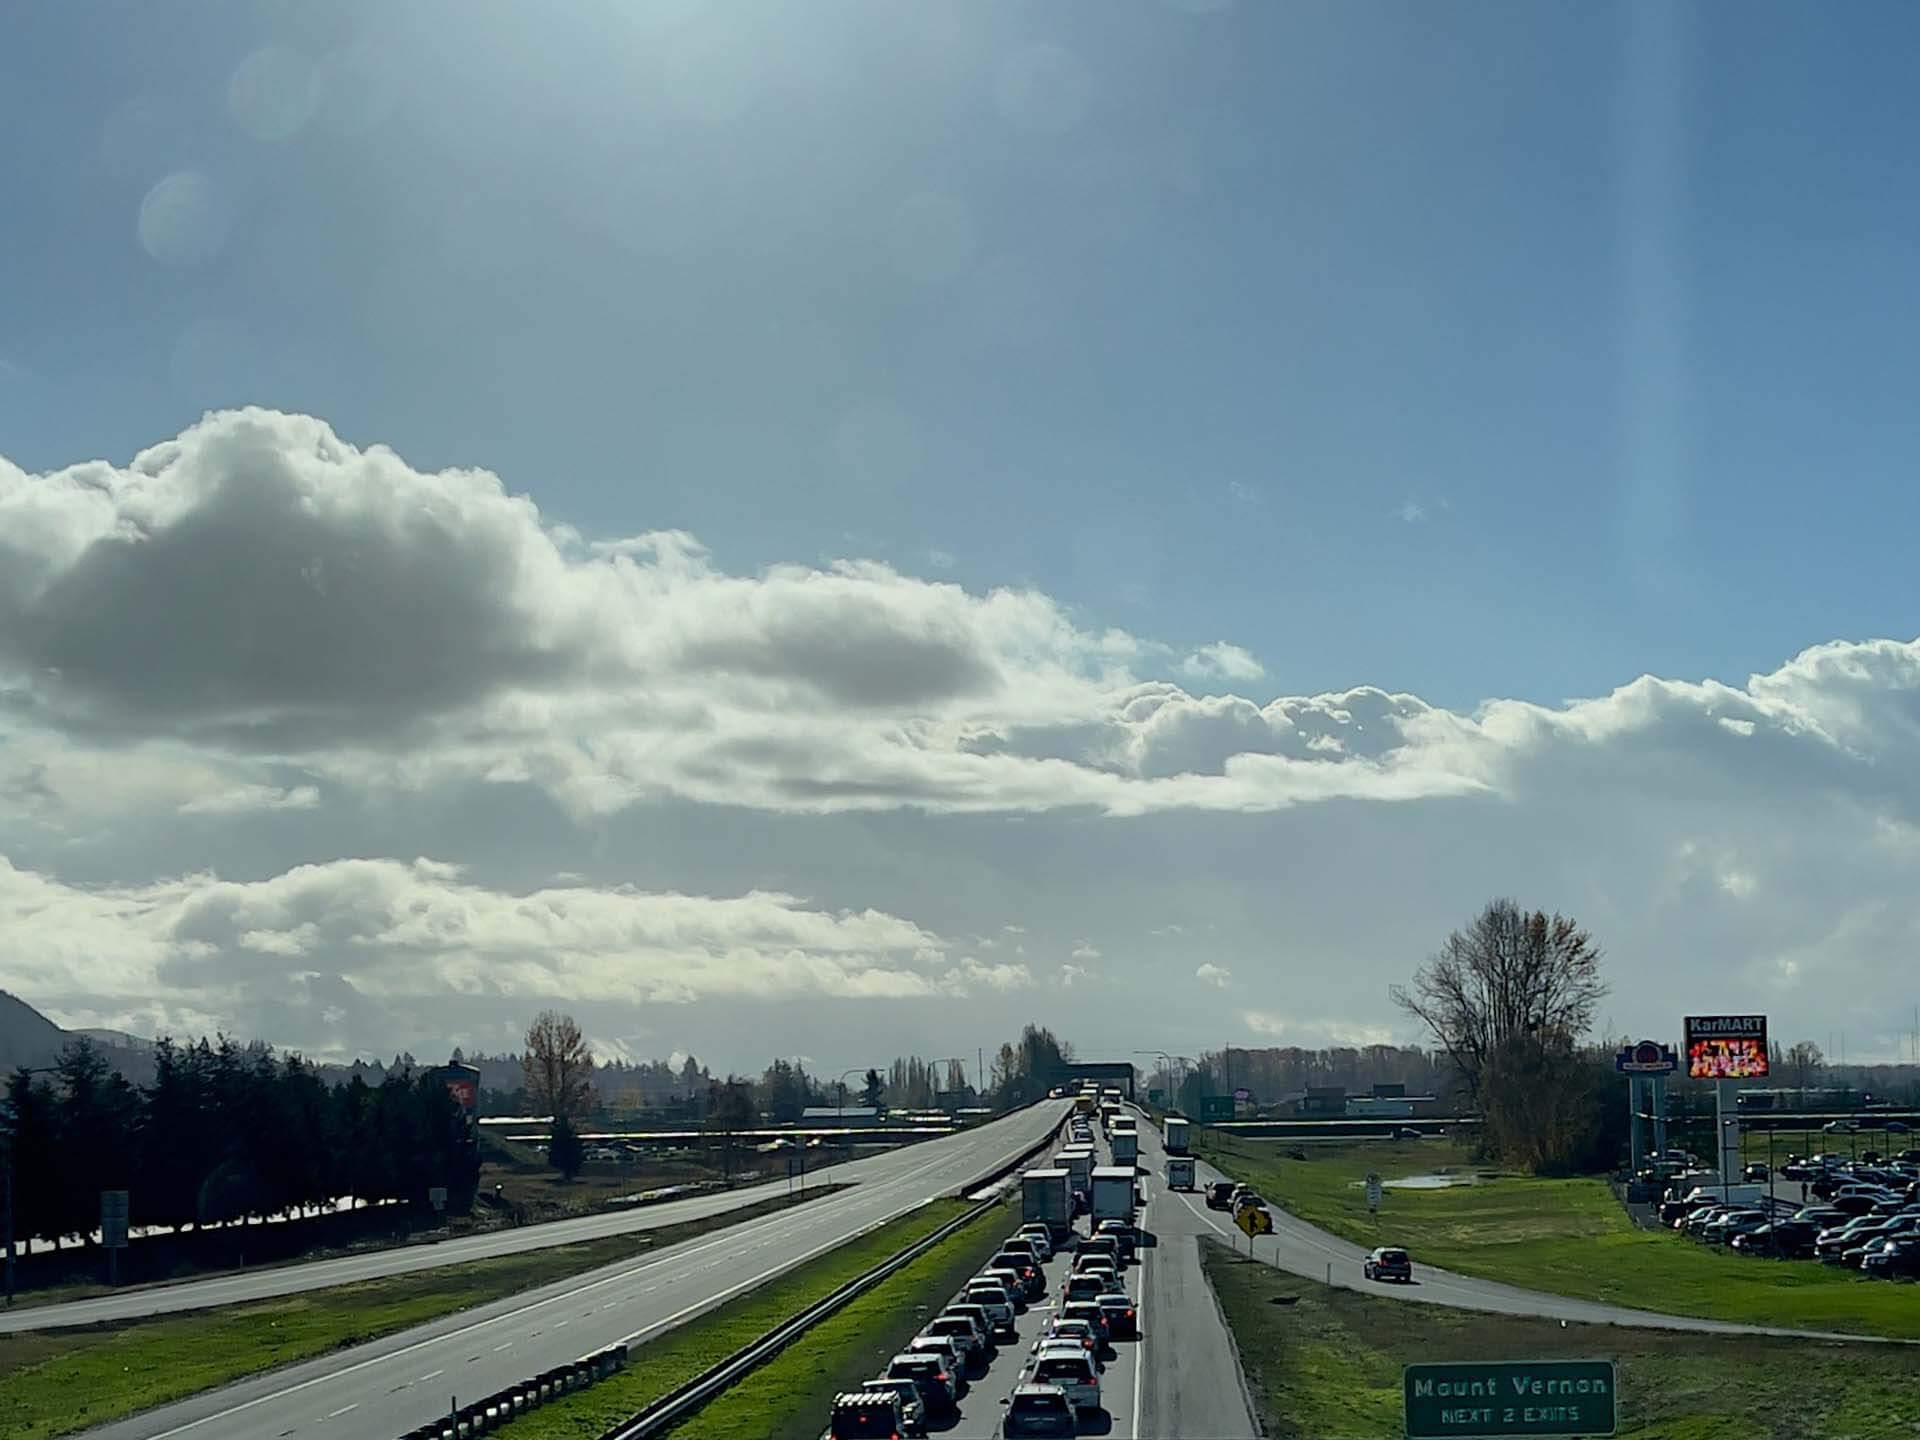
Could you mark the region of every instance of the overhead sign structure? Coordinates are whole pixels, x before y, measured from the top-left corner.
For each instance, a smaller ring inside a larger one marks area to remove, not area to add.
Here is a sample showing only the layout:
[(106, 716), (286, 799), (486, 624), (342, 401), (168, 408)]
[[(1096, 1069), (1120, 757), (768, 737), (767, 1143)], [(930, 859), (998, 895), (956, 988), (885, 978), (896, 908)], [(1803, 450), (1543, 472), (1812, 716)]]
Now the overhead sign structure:
[(1643, 1039), (1636, 1044), (1623, 1045), (1615, 1054), (1615, 1068), (1619, 1072), (1631, 1075), (1667, 1075), (1678, 1069), (1678, 1056), (1672, 1047), (1650, 1040)]
[(1441, 1437), (1530, 1436), (1612, 1436), (1618, 1428), (1614, 1363), (1603, 1360), (1414, 1364), (1403, 1369), (1405, 1434), (1413, 1440), (1436, 1440)]
[(1688, 1016), (1684, 1020), (1688, 1078), (1710, 1080), (1746, 1080), (1766, 1078), (1770, 1073), (1766, 1017), (1754, 1015)]
[(1272, 1234), (1273, 1227), (1271, 1215), (1265, 1208), (1255, 1205), (1250, 1205), (1240, 1208), (1235, 1217), (1235, 1223), (1250, 1239), (1257, 1235)]

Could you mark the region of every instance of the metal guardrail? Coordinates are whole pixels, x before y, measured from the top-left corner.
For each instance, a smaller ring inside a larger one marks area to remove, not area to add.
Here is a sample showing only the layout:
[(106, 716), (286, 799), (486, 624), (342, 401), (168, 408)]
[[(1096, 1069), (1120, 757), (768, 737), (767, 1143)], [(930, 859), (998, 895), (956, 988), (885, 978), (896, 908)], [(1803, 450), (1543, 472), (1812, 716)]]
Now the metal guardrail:
[(620, 1344), (592, 1353), (571, 1364), (560, 1366), (509, 1386), (484, 1398), (453, 1410), (447, 1416), (407, 1432), (400, 1440), (466, 1440), (489, 1433), (551, 1400), (590, 1386), (627, 1367), (628, 1346)]
[[(599, 1440), (649, 1440), (666, 1432), (773, 1357), (813, 1327), (1001, 1204), (999, 1199), (980, 1202), (971, 1209), (863, 1273), (614, 1428), (603, 1433)], [(960, 1195), (993, 1183), (1050, 1146), (1059, 1133), (1057, 1126), (1033, 1146), (959, 1190)]]

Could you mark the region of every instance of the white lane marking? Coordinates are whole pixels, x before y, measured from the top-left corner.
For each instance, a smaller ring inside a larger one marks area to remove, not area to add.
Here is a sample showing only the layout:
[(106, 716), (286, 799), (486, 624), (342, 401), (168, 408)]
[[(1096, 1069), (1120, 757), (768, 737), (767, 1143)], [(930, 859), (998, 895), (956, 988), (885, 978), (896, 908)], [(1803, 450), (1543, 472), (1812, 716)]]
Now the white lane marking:
[(509, 1341), (494, 1347), (492, 1353), (499, 1353), (513, 1347), (514, 1341)]
[(441, 1369), (437, 1369), (419, 1377), (417, 1383), (423, 1383), (439, 1376), (445, 1372)]
[(353, 1410), (358, 1408), (358, 1403), (354, 1402), (331, 1412), (324, 1418), (328, 1420), (334, 1419), (346, 1414)]
[(1131, 1440), (1139, 1440), (1141, 1433), (1141, 1410), (1142, 1382), (1146, 1367), (1147, 1329), (1145, 1315), (1149, 1287), (1147, 1272), (1152, 1257), (1150, 1251), (1143, 1251), (1135, 1312), (1136, 1328), (1135, 1362), (1132, 1407)]
[(554, 1329), (565, 1328), (571, 1321), (567, 1319), (561, 1319), (554, 1322)]
[[(585, 1291), (632, 1277), (641, 1271), (683, 1260), (739, 1238), (725, 1233), (685, 1251), (677, 1247), (638, 1266), (622, 1270), (556, 1295), (328, 1372), (154, 1434), (148, 1440), (167, 1440), (196, 1428), (387, 1361), (561, 1301), (572, 1300)], [(626, 1338), (626, 1342), (670, 1325), (751, 1285), (761, 1282), (830, 1249), (859, 1238), (907, 1212), (931, 1202), (936, 1196), (914, 1199), (851, 1232), (680, 1311)], [(846, 1194), (849, 1201), (873, 1198), (934, 1169), (951, 1166), (967, 1158), (967, 1151), (955, 1156), (941, 1156), (894, 1177), (862, 1185)], [(803, 1225), (819, 1220), (819, 1215), (793, 1211)]]

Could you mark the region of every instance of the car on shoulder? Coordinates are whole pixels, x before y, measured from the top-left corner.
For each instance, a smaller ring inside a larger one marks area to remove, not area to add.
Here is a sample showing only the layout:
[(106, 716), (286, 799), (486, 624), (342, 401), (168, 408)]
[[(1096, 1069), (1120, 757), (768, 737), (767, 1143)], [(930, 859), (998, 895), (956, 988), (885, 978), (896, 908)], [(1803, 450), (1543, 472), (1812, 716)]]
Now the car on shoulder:
[(866, 1380), (859, 1388), (864, 1391), (888, 1391), (895, 1394), (900, 1402), (903, 1428), (901, 1433), (907, 1437), (924, 1437), (927, 1433), (927, 1407), (918, 1382), (909, 1378), (891, 1378), (882, 1376)]
[(888, 1362), (885, 1373), (888, 1378), (912, 1380), (918, 1385), (929, 1416), (945, 1416), (954, 1413), (963, 1379), (948, 1368), (938, 1354), (908, 1351), (897, 1354)]
[(821, 1440), (898, 1440), (906, 1427), (899, 1398), (890, 1390), (861, 1390), (837, 1394), (832, 1403), (828, 1425)]
[(1026, 1382), (1059, 1386), (1064, 1391), (1070, 1403), (1076, 1411), (1097, 1411), (1102, 1407), (1099, 1372), (1094, 1359), (1079, 1344), (1063, 1344), (1044, 1347), (1030, 1359), (1024, 1378)]
[(1075, 1406), (1067, 1390), (1057, 1384), (1028, 1382), (1016, 1385), (1003, 1404), (1006, 1408), (999, 1427), (999, 1435), (1007, 1437), (1050, 1436), (1073, 1436), (1077, 1431), (1078, 1424)]
[(1369, 1280), (1411, 1282), (1413, 1278), (1410, 1256), (1405, 1249), (1397, 1247), (1378, 1247), (1370, 1252), (1363, 1261), (1363, 1277)]
[(1139, 1336), (1137, 1312), (1133, 1298), (1116, 1288), (1095, 1297), (1095, 1301), (1107, 1315), (1110, 1335), (1115, 1339), (1133, 1339)]

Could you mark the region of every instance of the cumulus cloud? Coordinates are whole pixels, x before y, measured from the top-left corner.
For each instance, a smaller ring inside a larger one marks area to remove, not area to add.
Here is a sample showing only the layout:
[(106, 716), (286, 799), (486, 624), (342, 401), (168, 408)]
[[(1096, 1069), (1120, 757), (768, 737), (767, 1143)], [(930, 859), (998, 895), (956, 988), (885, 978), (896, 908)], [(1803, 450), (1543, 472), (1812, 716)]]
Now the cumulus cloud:
[(1218, 642), (1201, 647), (1189, 655), (1180, 663), (1182, 672), (1194, 678), (1242, 681), (1259, 680), (1264, 674), (1264, 668), (1252, 654), (1243, 648), (1226, 642)]
[(275, 1037), (323, 1053), (341, 1041), (321, 1012), (344, 1002), (341, 1019), (376, 1006), (434, 1004), (447, 997), (480, 997), (513, 1005), (683, 1004), (706, 1000), (898, 1000), (1026, 988), (1034, 983), (1026, 966), (986, 964), (968, 957), (950, 964), (944, 940), (910, 921), (874, 909), (826, 912), (788, 894), (758, 891), (722, 898), (567, 884), (517, 894), (472, 883), (457, 866), (433, 860), (342, 860), (299, 866), (259, 881), (228, 881), (206, 873), (135, 886), (75, 886), (0, 859), (0, 927), (8, 936), (7, 983), (68, 1014), (80, 1010), (153, 1024), (149, 1000), (166, 994), (176, 1015), (202, 1018), (252, 1014), (281, 993), (319, 994), (299, 1033)]
[(1358, 1047), (1393, 1044), (1396, 1038), (1391, 1028), (1382, 1024), (1320, 1019), (1297, 1020), (1279, 1014), (1261, 1011), (1245, 1011), (1241, 1017), (1247, 1028), (1255, 1034), (1289, 1045), (1308, 1047), (1334, 1045)]
[(1194, 971), (1195, 979), (1220, 989), (1227, 989), (1232, 981), (1232, 969), (1209, 962), (1204, 962)]

